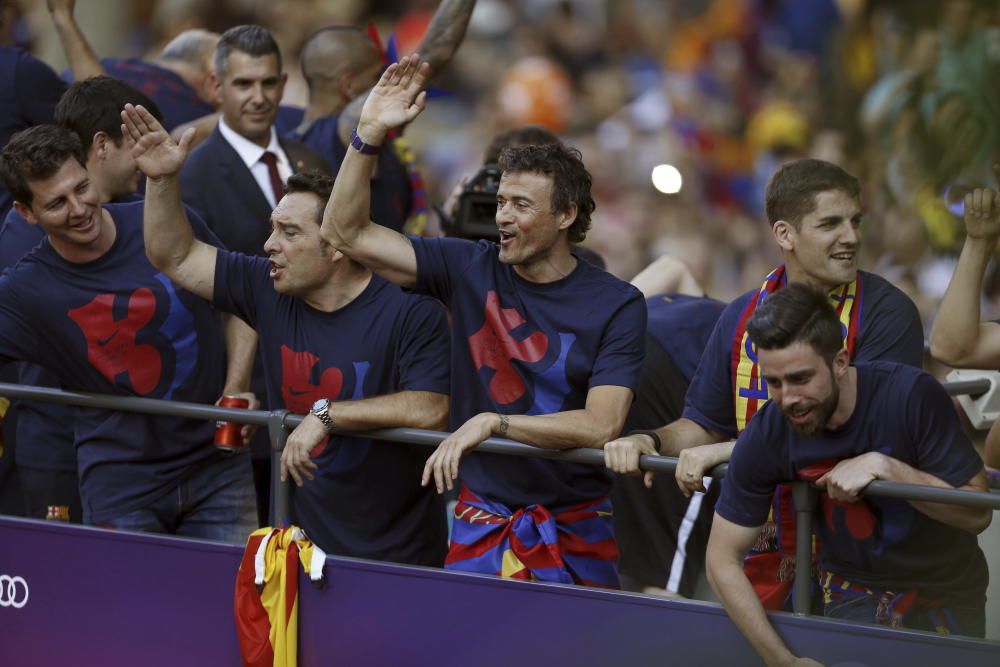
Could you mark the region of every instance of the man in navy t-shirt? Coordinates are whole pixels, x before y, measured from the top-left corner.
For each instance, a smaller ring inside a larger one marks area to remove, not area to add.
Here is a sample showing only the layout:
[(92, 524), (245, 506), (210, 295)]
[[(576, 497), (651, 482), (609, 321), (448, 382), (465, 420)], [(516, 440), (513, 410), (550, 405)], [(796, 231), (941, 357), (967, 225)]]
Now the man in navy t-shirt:
[(410, 121), (422, 110), (429, 67), (411, 55), (388, 68), (369, 96), (325, 213), (322, 234), (336, 248), (394, 282), (441, 299), (452, 310), (453, 386), (451, 425), (457, 430), (441, 443), (429, 461), (422, 480), (440, 490), (451, 489), (461, 467), (463, 488), (459, 497), (447, 567), (528, 579), (616, 586), (616, 549), (608, 515), (611, 478), (605, 469), (541, 459), (478, 454), (461, 461), (477, 444), (496, 434), (548, 449), (601, 446), (605, 436), (618, 434), (633, 397), (642, 360), (646, 313), (639, 290), (574, 257), (570, 243), (584, 238), (594, 206), (590, 193), (590, 177), (577, 153), (561, 145), (516, 147), (503, 153), (496, 217), (501, 243), (409, 238), (370, 221), (368, 185), (379, 148), (389, 131)]
[(263, 247), (267, 259), (222, 251), (197, 240), (184, 220), (178, 175), (192, 134), (188, 132), (177, 145), (144, 109), (127, 107), (125, 118), (135, 141), (137, 162), (149, 178), (146, 224), (147, 252), (154, 263), (182, 285), (244, 319), (258, 331), (268, 405), (308, 415), (289, 438), (282, 456), (282, 476), (294, 478), (293, 518), (321, 548), (330, 553), (425, 565), (442, 564), (446, 539), (444, 510), (433, 490), (420, 487), (419, 477), (429, 454), (418, 447), (351, 436), (330, 437), (333, 427), (355, 430), (396, 427), (442, 428), (447, 414), (449, 383), (449, 344), (446, 314), (440, 304), (426, 297), (409, 295), (329, 246), (321, 237), (319, 223), (332, 189), (332, 178), (299, 174), (287, 179), (288, 191), (271, 215), (272, 233)]
[[(48, 238), (0, 279), (0, 356), (45, 365), (67, 389), (208, 403), (216, 400), (223, 390), (225, 350), (218, 315), (205, 301), (185, 292), (149, 264), (143, 248), (140, 202), (100, 206), (98, 193), (85, 169), (81, 142), (70, 130), (47, 124), (16, 134), (3, 150), (0, 172), (13, 193), (16, 209), (28, 222), (42, 226)], [(78, 408), (74, 425), (83, 513), (85, 523), (241, 542), (256, 525), (250, 467), (246, 455), (225, 457), (212, 446), (214, 424), (200, 420)], [(202, 238), (215, 240), (202, 226)]]
[[(120, 203), (136, 200), (137, 171), (129, 150), (122, 138), (119, 111), (126, 103), (153, 104), (144, 94), (122, 81), (101, 75), (70, 86), (54, 110), (57, 123), (71, 130), (80, 138), (86, 158), (85, 166), (101, 202)], [(82, 514), (77, 477), (77, 463), (73, 440), (73, 408), (55, 403), (19, 400), (15, 452), (25, 503), (25, 516), (45, 519), (48, 506), (68, 506), (70, 521), (81, 522)], [(0, 270), (8, 270), (45, 238), (45, 230), (27, 222), (15, 209), (11, 209), (0, 228)], [(54, 375), (40, 366), (20, 361), (17, 365), (18, 382), (25, 385), (60, 387)], [(154, 115), (159, 115), (159, 110), (152, 104)]]
[(717, 507), (707, 557), (709, 580), (729, 614), (767, 664), (790, 664), (794, 657), (771, 627), (743, 569), (744, 554), (757, 539), (768, 514), (776, 485), (803, 479), (824, 488), (816, 521), (825, 615), (862, 622), (984, 636), (987, 565), (975, 537), (991, 523), (991, 510), (864, 495), (872, 480), (981, 491), (987, 491), (984, 465), (962, 430), (947, 393), (931, 376), (909, 366), (886, 362), (862, 362), (851, 366), (837, 316), (824, 293), (804, 285), (793, 285), (772, 295), (755, 312), (747, 326), (772, 396), (739, 437)]
[[(700, 363), (687, 393), (683, 417), (655, 431), (662, 453), (679, 457), (675, 480), (685, 494), (704, 489), (703, 478), (714, 466), (730, 459), (734, 439), (768, 399), (767, 383), (760, 379), (754, 348), (746, 333), (746, 323), (755, 308), (787, 285), (801, 282), (828, 291), (841, 321), (845, 343), (853, 361), (886, 360), (921, 367), (923, 355), (923, 337), (919, 314), (911, 300), (881, 277), (857, 270), (862, 215), (858, 180), (834, 164), (818, 160), (799, 160), (786, 164), (775, 173), (767, 187), (767, 216), (784, 260), (759, 287), (734, 300), (721, 315), (701, 357)], [(794, 569), (789, 550), (780, 550), (778, 543), (793, 545), (794, 522), (767, 532), (775, 538), (762, 543), (753, 570), (762, 574), (754, 581), (768, 608), (778, 609), (786, 602)], [(607, 448), (628, 451), (627, 461), (637, 461), (639, 455), (656, 453), (653, 436), (632, 435), (607, 444)], [(790, 495), (781, 489), (775, 505), (790, 504)], [(635, 465), (612, 468), (618, 473), (635, 472)], [(646, 484), (651, 484), (652, 473), (646, 473)]]

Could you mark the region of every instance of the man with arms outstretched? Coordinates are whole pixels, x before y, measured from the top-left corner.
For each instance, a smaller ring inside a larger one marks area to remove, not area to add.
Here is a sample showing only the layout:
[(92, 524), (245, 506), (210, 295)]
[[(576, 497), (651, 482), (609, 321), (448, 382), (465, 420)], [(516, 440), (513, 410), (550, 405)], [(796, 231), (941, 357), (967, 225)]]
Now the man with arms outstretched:
[[(389, 67), (367, 99), (324, 217), (322, 235), (336, 248), (399, 285), (440, 298), (452, 309), (454, 395), (450, 422), (457, 430), (441, 444), (428, 462), (422, 479), (442, 491), (453, 487), (462, 457), (490, 435), (500, 435), (544, 448), (600, 447), (605, 436), (618, 434), (631, 402), (642, 358), (646, 311), (639, 290), (574, 257), (569, 243), (584, 237), (594, 208), (589, 178), (578, 153), (560, 145), (512, 147), (502, 154), (496, 218), (501, 242), (409, 238), (370, 222), (368, 184), (380, 145), (390, 130), (413, 120), (423, 107), (425, 94), (421, 90), (430, 68), (414, 54)], [(526, 579), (616, 586), (615, 548), (607, 498), (611, 483), (608, 472), (579, 464), (475, 454), (461, 463), (463, 486), (456, 509), (451, 548), (445, 567)], [(529, 548), (543, 542), (549, 549)]]
[(176, 144), (149, 113), (128, 105), (123, 117), (137, 163), (149, 179), (144, 221), (149, 259), (180, 285), (240, 317), (257, 329), (269, 405), (308, 415), (290, 436), (282, 456), (282, 477), (293, 477), (292, 517), (327, 553), (425, 565), (441, 565), (445, 550), (445, 516), (437, 496), (417, 483), (428, 454), (415, 446), (330, 434), (333, 427), (355, 430), (396, 427), (442, 428), (448, 410), (449, 344), (444, 309), (431, 299), (407, 294), (333, 248), (320, 237), (319, 222), (330, 195), (332, 180), (319, 174), (295, 174), (287, 180), (288, 190), (271, 215), (272, 232), (263, 247), (268, 259), (223, 251), (195, 239), (182, 209), (179, 173), (193, 134), (191, 129)]

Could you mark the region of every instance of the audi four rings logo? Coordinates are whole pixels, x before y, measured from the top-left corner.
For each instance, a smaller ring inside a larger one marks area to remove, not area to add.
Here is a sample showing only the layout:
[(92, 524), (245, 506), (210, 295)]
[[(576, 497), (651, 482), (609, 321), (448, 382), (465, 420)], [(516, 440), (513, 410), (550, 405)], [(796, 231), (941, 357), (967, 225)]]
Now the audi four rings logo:
[(29, 589), (26, 580), (20, 576), (10, 576), (3, 573), (0, 577), (0, 607), (11, 607), (19, 609), (24, 607), (27, 603), (29, 598)]

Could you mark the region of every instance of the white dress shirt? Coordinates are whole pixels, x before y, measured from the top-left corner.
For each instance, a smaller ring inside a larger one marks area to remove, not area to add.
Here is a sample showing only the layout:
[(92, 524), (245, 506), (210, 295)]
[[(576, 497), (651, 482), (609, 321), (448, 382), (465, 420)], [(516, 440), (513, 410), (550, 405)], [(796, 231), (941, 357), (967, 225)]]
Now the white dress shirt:
[(278, 141), (276, 130), (272, 125), (270, 140), (268, 146), (264, 148), (240, 135), (226, 124), (220, 116), (219, 125), (220, 133), (238, 154), (253, 176), (262, 192), (272, 208), (276, 206), (277, 202), (273, 193), (267, 165), (259, 159), (269, 150), (277, 156), (276, 163), (278, 173), (283, 183), (292, 175), (293, 171), (289, 160)]

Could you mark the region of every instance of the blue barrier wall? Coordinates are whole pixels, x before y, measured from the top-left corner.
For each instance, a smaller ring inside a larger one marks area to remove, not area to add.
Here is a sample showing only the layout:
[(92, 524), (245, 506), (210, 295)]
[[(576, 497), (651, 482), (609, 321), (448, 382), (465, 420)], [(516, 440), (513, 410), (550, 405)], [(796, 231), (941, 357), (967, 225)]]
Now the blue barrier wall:
[[(331, 557), (326, 565), (327, 587), (316, 591), (304, 576), (300, 578), (300, 665), (307, 666), (519, 666), (760, 665), (749, 646), (717, 605), (563, 586), (536, 584)], [(0, 606), (0, 665), (7, 667), (61, 665), (240, 665), (232, 619), (233, 583), (242, 552), (241, 548), (162, 536), (134, 534), (0, 517), (0, 575), (23, 578), (30, 592), (23, 607)], [(778, 614), (772, 620), (793, 649), (832, 665), (930, 665), (995, 666), (1000, 664), (1000, 644), (905, 632)]]

